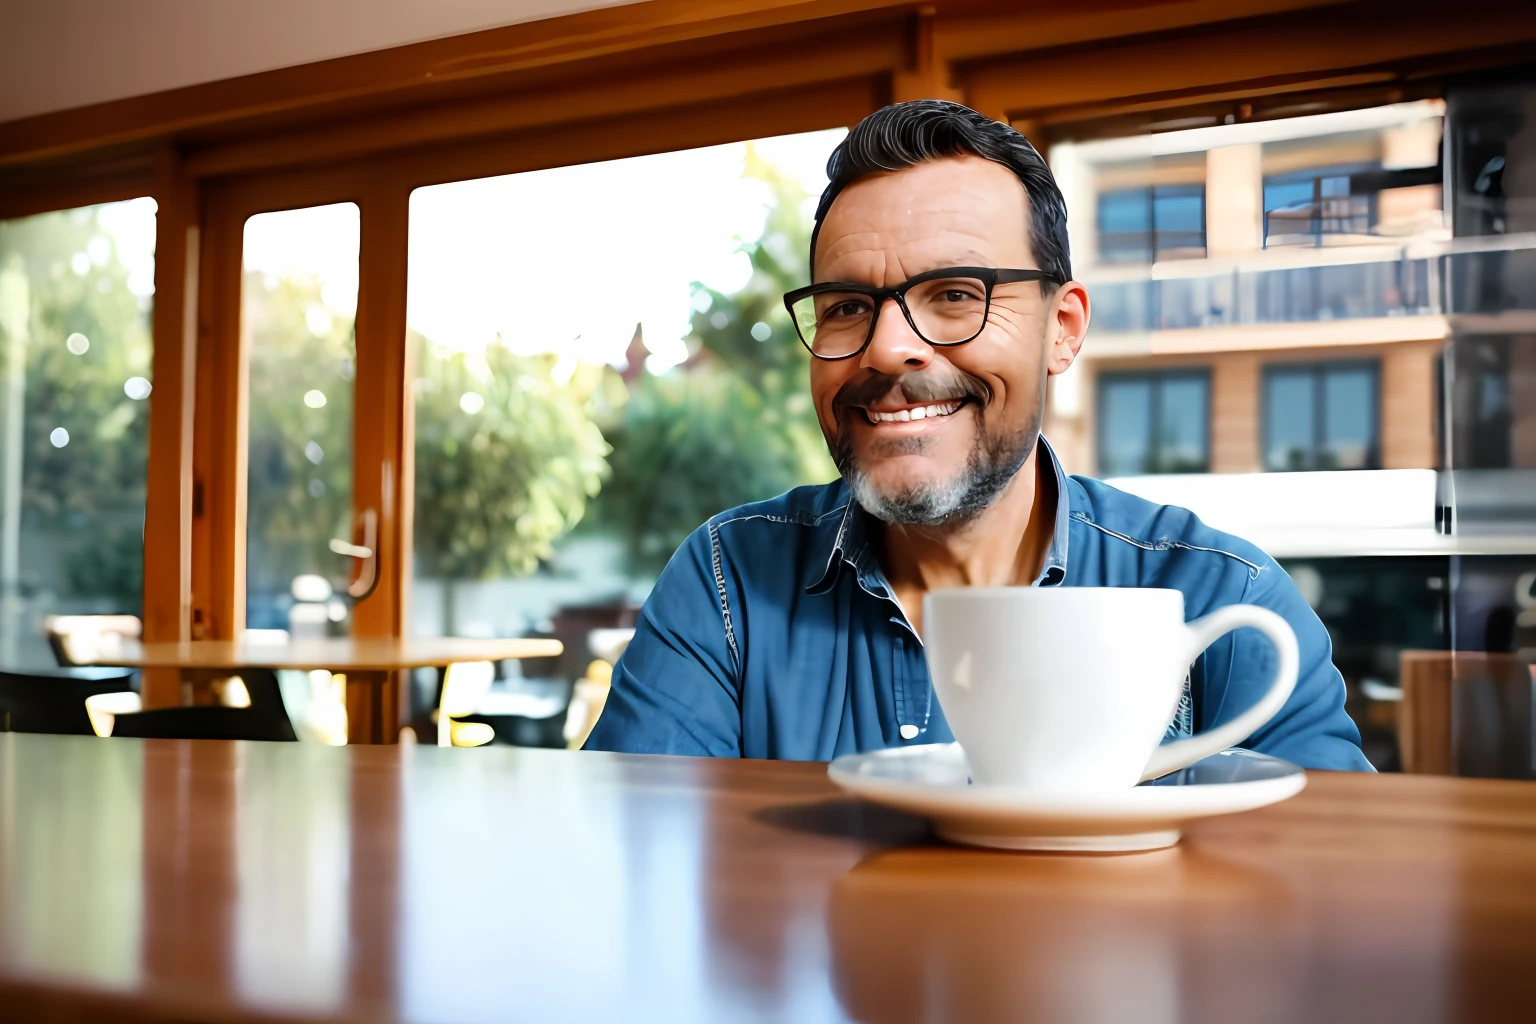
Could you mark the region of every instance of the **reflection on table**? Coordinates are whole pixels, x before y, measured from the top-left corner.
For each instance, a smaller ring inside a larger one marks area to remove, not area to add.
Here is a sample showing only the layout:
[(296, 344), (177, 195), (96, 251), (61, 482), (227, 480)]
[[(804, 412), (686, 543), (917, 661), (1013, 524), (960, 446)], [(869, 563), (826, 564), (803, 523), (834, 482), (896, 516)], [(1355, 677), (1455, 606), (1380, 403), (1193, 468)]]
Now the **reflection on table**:
[(942, 847), (919, 820), (842, 799), (818, 765), (525, 750), (116, 741), (14, 734), (0, 737), (0, 992), (14, 1018), (85, 1017), (354, 1020), (1028, 1020), (1514, 1020), (1529, 1004), (1528, 967), (1536, 947), (1536, 788), (1504, 781), (1316, 773), (1300, 797), (1262, 811), (1196, 823), (1175, 849), (1131, 856), (1023, 855)]

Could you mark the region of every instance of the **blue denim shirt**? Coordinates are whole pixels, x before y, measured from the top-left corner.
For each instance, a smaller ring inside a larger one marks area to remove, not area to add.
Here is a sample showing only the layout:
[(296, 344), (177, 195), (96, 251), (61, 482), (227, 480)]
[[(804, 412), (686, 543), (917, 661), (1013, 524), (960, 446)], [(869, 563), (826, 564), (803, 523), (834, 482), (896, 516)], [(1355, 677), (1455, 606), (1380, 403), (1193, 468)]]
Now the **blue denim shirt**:
[[(585, 749), (826, 761), (845, 753), (954, 739), (934, 695), (920, 640), (895, 599), (866, 533), (866, 517), (842, 481), (792, 491), (720, 514), (696, 531), (673, 556), (643, 607), (633, 640), (615, 668), (609, 699)], [(1330, 636), (1283, 570), (1257, 547), (1207, 526), (1186, 509), (1153, 504), (1090, 478), (1067, 477), (1043, 440), (1039, 450), (1057, 476), (1055, 532), (1037, 586), (1159, 587), (1182, 590), (1189, 620), (1234, 603), (1255, 603), (1283, 615), (1298, 636), (1301, 669), (1295, 690), (1280, 712), (1242, 745), (1312, 768), (1372, 770), (1360, 750), (1358, 730), (1344, 710), (1345, 686), (1331, 659)], [(1257, 630), (1239, 629), (1216, 640), (1194, 664), (1167, 738), (1220, 725), (1257, 701), (1271, 682), (1275, 652)]]

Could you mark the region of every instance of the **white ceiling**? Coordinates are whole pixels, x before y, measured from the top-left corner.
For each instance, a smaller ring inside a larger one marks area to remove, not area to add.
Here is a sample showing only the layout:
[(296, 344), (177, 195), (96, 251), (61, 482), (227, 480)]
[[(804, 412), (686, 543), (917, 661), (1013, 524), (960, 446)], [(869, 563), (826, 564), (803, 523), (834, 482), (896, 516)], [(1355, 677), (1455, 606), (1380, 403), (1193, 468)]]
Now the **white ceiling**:
[(626, 3), (631, 0), (207, 0), (0, 0), (0, 122), (27, 116), (467, 32)]

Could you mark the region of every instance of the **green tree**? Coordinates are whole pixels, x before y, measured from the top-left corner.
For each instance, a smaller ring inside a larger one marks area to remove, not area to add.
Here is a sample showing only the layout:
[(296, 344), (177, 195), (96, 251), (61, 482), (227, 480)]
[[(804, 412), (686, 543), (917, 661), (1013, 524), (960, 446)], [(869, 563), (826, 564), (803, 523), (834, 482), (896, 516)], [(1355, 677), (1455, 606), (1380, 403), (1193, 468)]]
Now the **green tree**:
[(692, 530), (717, 513), (740, 504), (768, 498), (797, 485), (823, 482), (836, 476), (807, 391), (807, 356), (780, 301), (782, 293), (806, 281), (809, 227), (803, 212), (807, 195), (797, 181), (759, 157), (749, 143), (743, 177), (767, 184), (771, 205), (760, 237), (742, 245), (754, 271), (745, 286), (729, 295), (696, 284), (690, 362), (660, 377), (644, 373), (632, 386), (633, 393), (621, 420), (611, 427), (613, 476), (599, 497), (595, 523), (623, 537), (633, 572), (655, 574)]
[(22, 521), (24, 585), (52, 590), (78, 606), (95, 610), (137, 612), (142, 598), (142, 549), (148, 414), (147, 390), (129, 380), (150, 375), (151, 347), (148, 298), (135, 295), (128, 285), (129, 271), (100, 220), (102, 207), (88, 207), (0, 223), (0, 274), (8, 275), (9, 302), (23, 305), (0, 329), (9, 344), (13, 332), (24, 347)]
[(554, 379), (555, 356), (517, 356), (499, 341), (478, 354), (449, 351), (422, 341), (423, 359), (416, 385), (416, 433), (415, 456), (417, 556), (429, 574), (444, 580), (444, 630), (453, 630), (455, 582), (530, 573), (553, 552), (553, 545), (582, 519), (589, 500), (598, 494), (606, 473), (609, 447), (592, 416), (595, 407), (612, 398), (613, 374), (598, 367), (582, 367), (565, 383)]
[(352, 318), (328, 309), (321, 299), (321, 283), (311, 279), (279, 278), (248, 271), (243, 282), (243, 318), (249, 353), (247, 540), (247, 589), (253, 601), (248, 613), (252, 625), (284, 626), (276, 611), (296, 575), (316, 573), (340, 585), (350, 570), (349, 560), (328, 550), (331, 538), (352, 538), (352, 447), (355, 352)]

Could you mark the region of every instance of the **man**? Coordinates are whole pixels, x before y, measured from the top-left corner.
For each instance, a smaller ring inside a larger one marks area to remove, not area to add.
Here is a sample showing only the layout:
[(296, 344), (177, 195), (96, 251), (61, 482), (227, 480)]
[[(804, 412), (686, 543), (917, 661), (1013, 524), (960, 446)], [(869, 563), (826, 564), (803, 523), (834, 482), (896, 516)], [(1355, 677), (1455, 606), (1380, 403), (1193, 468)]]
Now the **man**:
[[(1244, 745), (1309, 767), (1367, 770), (1325, 629), (1275, 562), (1251, 544), (1213, 530), (1185, 509), (1151, 504), (1092, 479), (1066, 476), (1040, 431), (1047, 379), (1071, 367), (1089, 324), (1089, 294), (1071, 275), (1063, 199), (1045, 162), (1022, 135), (959, 104), (927, 100), (889, 106), (860, 122), (833, 153), (811, 243), (812, 285), (784, 297), (812, 359), (809, 389), (842, 479), (722, 513), (697, 530), (672, 558), (647, 601), (587, 748), (640, 752), (826, 760), (848, 752), (953, 739), (931, 687), (920, 638), (922, 598), (927, 591), (958, 586), (1126, 586), (1179, 588), (1191, 620), (1230, 603), (1256, 603), (1282, 614), (1298, 635), (1302, 663), (1295, 691), (1281, 711)], [(1219, 725), (1256, 702), (1270, 684), (1275, 653), (1257, 632), (1242, 629), (1211, 644), (1193, 667), (1168, 738)]]

